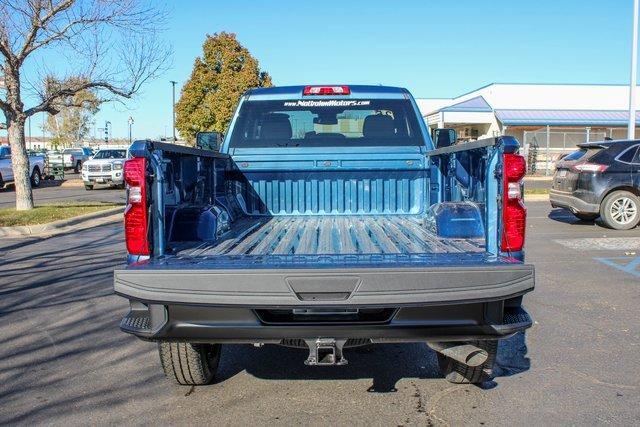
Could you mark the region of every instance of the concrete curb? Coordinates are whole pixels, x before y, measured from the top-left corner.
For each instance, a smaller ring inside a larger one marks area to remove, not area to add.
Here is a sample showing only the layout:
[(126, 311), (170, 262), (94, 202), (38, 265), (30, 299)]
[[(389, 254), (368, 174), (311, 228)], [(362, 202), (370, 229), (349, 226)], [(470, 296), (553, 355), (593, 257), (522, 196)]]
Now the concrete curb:
[(526, 194), (525, 192), (524, 199), (525, 204), (529, 201), (535, 202), (536, 201), (548, 201), (549, 199), (549, 195), (547, 194)]
[(80, 179), (74, 179), (70, 180), (65, 180), (61, 183), (60, 187), (65, 188), (84, 188), (84, 182)]
[(42, 236), (51, 236), (68, 232), (81, 230), (112, 222), (116, 222), (122, 220), (122, 214), (125, 207), (117, 207), (96, 212), (93, 212), (67, 219), (56, 221), (50, 223), (27, 226), (0, 227), (0, 237), (9, 237), (13, 238)]
[(553, 176), (525, 176), (524, 180), (525, 182), (530, 181), (553, 181)]

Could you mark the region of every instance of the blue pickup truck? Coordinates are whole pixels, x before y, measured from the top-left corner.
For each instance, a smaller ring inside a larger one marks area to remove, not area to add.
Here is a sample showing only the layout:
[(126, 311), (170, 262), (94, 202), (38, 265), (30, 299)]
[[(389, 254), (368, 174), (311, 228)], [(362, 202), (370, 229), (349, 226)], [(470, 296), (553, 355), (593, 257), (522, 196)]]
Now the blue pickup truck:
[(454, 145), (451, 131), (443, 130), (432, 140), (412, 96), (406, 89), (380, 86), (297, 86), (253, 89), (243, 94), (222, 145), (216, 150), (184, 147), (153, 141), (134, 141), (124, 168), (128, 202), (125, 214), (125, 231), (129, 265), (114, 272), (114, 292), (130, 300), (130, 309), (119, 325), (123, 331), (157, 343), (165, 374), (185, 386), (211, 383), (219, 361), (221, 344), (274, 344), (308, 349), (307, 365), (344, 365), (349, 347), (390, 342), (424, 342), (436, 351), (443, 376), (455, 383), (478, 383), (490, 378), (499, 340), (531, 327), (532, 320), (522, 306), (523, 295), (534, 289), (534, 267), (524, 263), (525, 208), (522, 199), (522, 180), (526, 168), (515, 139), (504, 136)]

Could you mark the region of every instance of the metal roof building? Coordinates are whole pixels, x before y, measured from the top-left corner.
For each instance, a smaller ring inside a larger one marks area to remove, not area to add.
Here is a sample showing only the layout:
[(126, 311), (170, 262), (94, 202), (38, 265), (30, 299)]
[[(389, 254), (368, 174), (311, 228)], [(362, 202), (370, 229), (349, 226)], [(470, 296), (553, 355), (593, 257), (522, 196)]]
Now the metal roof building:
[[(531, 159), (532, 169), (550, 168), (555, 160), (563, 153), (575, 149), (575, 144), (587, 141), (603, 140), (606, 136), (616, 139), (626, 137), (626, 126), (628, 118), (628, 85), (537, 84), (493, 83), (454, 98), (430, 98), (417, 99), (417, 103), (428, 126), (432, 129), (445, 127), (457, 129), (459, 140), (465, 141), (500, 135), (510, 135), (516, 137), (523, 145), (525, 154), (529, 155), (532, 148), (537, 158)], [(635, 120), (640, 123), (640, 112)], [(637, 108), (640, 110), (640, 99)]]

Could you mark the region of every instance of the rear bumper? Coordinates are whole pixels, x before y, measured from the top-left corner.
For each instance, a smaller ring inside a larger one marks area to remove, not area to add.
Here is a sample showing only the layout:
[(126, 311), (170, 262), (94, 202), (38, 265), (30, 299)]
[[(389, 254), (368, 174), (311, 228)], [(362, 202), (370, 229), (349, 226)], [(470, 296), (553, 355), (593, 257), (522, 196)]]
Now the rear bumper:
[[(182, 270), (133, 268), (115, 271), (115, 292), (131, 300), (131, 309), (120, 325), (124, 331), (149, 340), (185, 340), (193, 342), (257, 342), (280, 343), (284, 340), (319, 337), (369, 340), (373, 342), (490, 339), (505, 337), (531, 326), (531, 319), (519, 306), (520, 296), (534, 289), (534, 266), (517, 263), (498, 263), (494, 265), (467, 267), (380, 268), (249, 270)], [(311, 311), (329, 308), (342, 313), (328, 316), (299, 314), (301, 309)], [(344, 310), (357, 313), (344, 316)]]
[(356, 341), (361, 343), (447, 341), (461, 341), (505, 338), (532, 326), (532, 319), (522, 307), (505, 307), (504, 302), (479, 303), (449, 306), (407, 307), (395, 309), (389, 319), (377, 322), (321, 321), (306, 322), (302, 320), (295, 322), (270, 323), (258, 310), (247, 308), (234, 308), (182, 305), (163, 305), (132, 302), (132, 309), (122, 320), (120, 326), (123, 331), (151, 341), (182, 341), (206, 343), (261, 343), (284, 344), (295, 340), (321, 337)]
[(559, 207), (569, 209), (575, 212), (586, 213), (599, 213), (600, 208), (599, 204), (589, 203), (573, 195), (573, 193), (550, 189), (549, 196), (550, 202), (553, 207)]

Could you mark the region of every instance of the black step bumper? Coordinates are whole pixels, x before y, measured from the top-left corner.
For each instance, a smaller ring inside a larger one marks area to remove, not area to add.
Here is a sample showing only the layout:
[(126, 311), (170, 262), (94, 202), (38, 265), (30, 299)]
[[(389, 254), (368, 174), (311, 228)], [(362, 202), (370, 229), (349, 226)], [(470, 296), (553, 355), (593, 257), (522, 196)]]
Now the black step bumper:
[(532, 326), (532, 319), (522, 307), (505, 307), (502, 302), (480, 303), (446, 306), (407, 307), (395, 309), (389, 319), (378, 322), (343, 321), (337, 320), (308, 322), (304, 320), (276, 323), (265, 322), (258, 310), (245, 308), (147, 304), (133, 302), (131, 311), (122, 319), (120, 326), (123, 331), (147, 340), (178, 341), (213, 343), (265, 343), (282, 344), (290, 340), (321, 337), (374, 342), (462, 341), (505, 338)]

